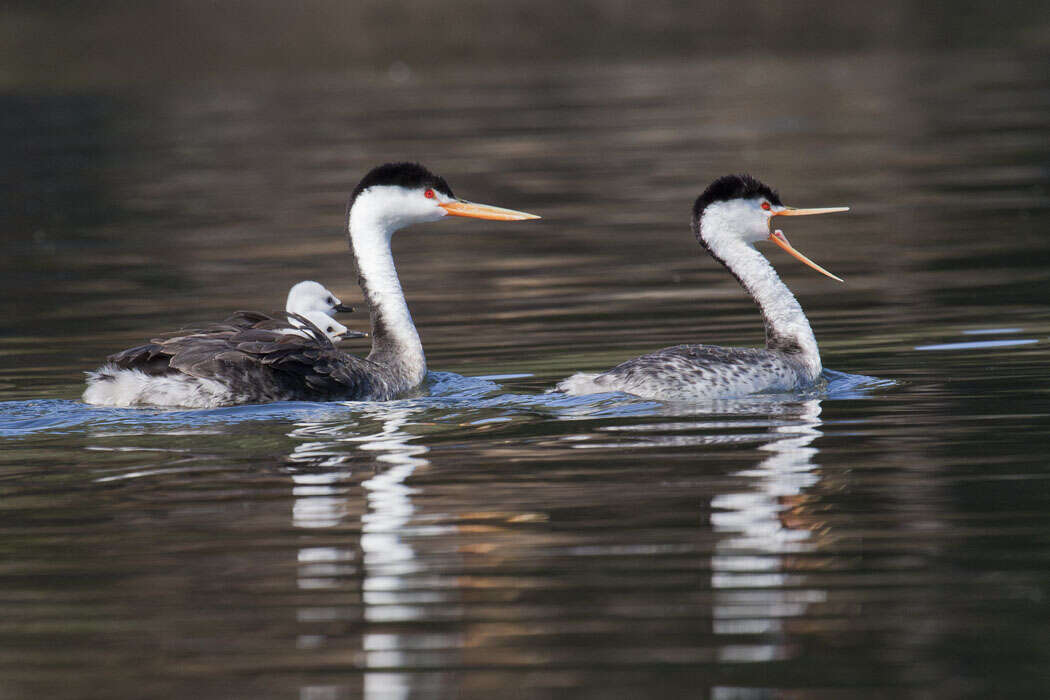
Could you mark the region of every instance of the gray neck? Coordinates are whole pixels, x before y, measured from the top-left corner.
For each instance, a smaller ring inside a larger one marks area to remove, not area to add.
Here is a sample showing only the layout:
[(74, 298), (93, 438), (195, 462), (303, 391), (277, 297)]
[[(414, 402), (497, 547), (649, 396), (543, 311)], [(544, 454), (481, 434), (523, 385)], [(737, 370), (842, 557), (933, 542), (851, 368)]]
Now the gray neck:
[(410, 313), (395, 269), (390, 243), (393, 230), (387, 230), (382, 221), (367, 211), (357, 213), (356, 208), (348, 215), (348, 228), (351, 249), (358, 272), (358, 282), (370, 307), (372, 335), (372, 349), (368, 359), (390, 369), (394, 382), (406, 388), (420, 384), (426, 372), (426, 362), (421, 342)]
[(713, 236), (711, 241), (700, 236), (702, 242), (712, 255), (731, 272), (759, 306), (765, 325), (767, 349), (786, 353), (805, 366), (807, 374), (814, 378), (821, 372), (822, 368), (817, 342), (803, 309), (789, 289), (781, 280), (768, 260), (751, 245), (735, 236)]

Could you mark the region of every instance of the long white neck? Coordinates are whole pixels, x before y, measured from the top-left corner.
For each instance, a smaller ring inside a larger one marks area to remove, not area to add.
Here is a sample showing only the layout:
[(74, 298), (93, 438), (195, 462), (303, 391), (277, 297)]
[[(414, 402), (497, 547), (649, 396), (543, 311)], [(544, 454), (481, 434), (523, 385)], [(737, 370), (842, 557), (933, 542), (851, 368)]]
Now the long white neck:
[(766, 340), (766, 349), (782, 351), (791, 355), (806, 366), (808, 373), (815, 377), (823, 370), (816, 340), (802, 307), (765, 257), (751, 245), (737, 236), (715, 230), (720, 222), (710, 221), (705, 215), (701, 224), (703, 231), (701, 241), (713, 256), (729, 270), (758, 304), (765, 322)]
[(370, 306), (372, 334), (372, 349), (369, 359), (389, 367), (411, 385), (421, 382), (426, 372), (426, 362), (421, 342), (410, 313), (398, 277), (391, 252), (391, 238), (397, 227), (373, 207), (355, 206), (348, 217), (348, 228), (351, 248), (359, 274), (358, 281)]

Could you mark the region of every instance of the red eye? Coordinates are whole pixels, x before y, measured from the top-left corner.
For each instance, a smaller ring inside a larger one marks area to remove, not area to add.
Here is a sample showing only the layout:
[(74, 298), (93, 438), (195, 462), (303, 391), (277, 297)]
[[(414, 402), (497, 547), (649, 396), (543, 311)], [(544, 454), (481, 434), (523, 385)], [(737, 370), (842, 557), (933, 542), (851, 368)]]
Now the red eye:
[(435, 198), (435, 192), (431, 189), (427, 189), (424, 194), (425, 197), (431, 199)]
[(772, 208), (769, 202), (764, 202), (760, 205), (762, 209), (768, 211)]

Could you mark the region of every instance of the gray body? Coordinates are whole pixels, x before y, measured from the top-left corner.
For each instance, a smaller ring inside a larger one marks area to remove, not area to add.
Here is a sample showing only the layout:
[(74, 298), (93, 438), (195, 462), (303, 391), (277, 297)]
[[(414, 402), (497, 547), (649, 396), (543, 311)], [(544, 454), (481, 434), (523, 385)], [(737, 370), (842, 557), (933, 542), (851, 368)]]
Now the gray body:
[(599, 374), (577, 374), (558, 384), (560, 390), (575, 394), (614, 392), (619, 391), (650, 399), (680, 401), (736, 397), (752, 394), (789, 391), (812, 386), (816, 378), (807, 364), (797, 355), (779, 350), (748, 348), (730, 348), (708, 345), (677, 345), (632, 359)]
[[(85, 400), (90, 403), (125, 406), (152, 405), (164, 406), (211, 407), (249, 403), (308, 400), (388, 400), (419, 383), (417, 375), (398, 363), (389, 364), (371, 358), (361, 358), (339, 350), (325, 334), (305, 318), (292, 314), (270, 316), (255, 312), (238, 312), (221, 323), (179, 331), (109, 356), (103, 366), (89, 374)], [(288, 328), (304, 329), (306, 337), (287, 333)], [(296, 318), (298, 326), (289, 323)]]

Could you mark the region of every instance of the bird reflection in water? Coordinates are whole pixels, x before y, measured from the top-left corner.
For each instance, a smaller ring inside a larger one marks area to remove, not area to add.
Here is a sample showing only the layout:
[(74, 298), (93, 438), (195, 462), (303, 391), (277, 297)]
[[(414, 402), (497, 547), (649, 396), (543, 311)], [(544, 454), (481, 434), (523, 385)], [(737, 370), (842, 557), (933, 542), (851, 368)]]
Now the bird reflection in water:
[(804, 492), (819, 482), (814, 460), (819, 450), (810, 444), (823, 433), (819, 430), (821, 407), (817, 399), (790, 405), (797, 411), (790, 423), (773, 426), (770, 432), (775, 438), (757, 449), (769, 454), (753, 468), (736, 472), (734, 476), (747, 478), (749, 489), (718, 494), (711, 499), (711, 526), (720, 535), (711, 559), (711, 584), (714, 591), (714, 634), (738, 639), (760, 636), (762, 640), (756, 643), (728, 643), (718, 647), (719, 660), (729, 662), (758, 662), (786, 658), (787, 652), (783, 639), (776, 639), (786, 621), (803, 616), (809, 605), (826, 601), (826, 591), (805, 586), (805, 576), (789, 572), (793, 567), (787, 559), (792, 554), (811, 551), (816, 547), (812, 535), (817, 526), (799, 510), (805, 501)]
[(814, 460), (820, 451), (811, 444), (821, 435), (821, 402), (817, 399), (787, 401), (768, 397), (706, 402), (702, 404), (667, 404), (664, 410), (681, 421), (603, 427), (602, 432), (617, 432), (627, 439), (609, 443), (585, 440), (574, 446), (580, 448), (645, 448), (663, 446), (704, 446), (761, 443), (756, 449), (765, 455), (754, 467), (730, 473), (743, 484), (738, 490), (716, 493), (710, 499), (710, 524), (717, 537), (710, 560), (715, 657), (724, 662), (761, 662), (785, 659), (790, 655), (783, 628), (792, 619), (803, 617), (810, 605), (826, 601), (826, 590), (806, 586), (806, 577), (791, 555), (814, 551), (818, 544), (814, 535), (822, 526), (807, 510), (807, 491), (821, 482)]
[[(293, 521), (310, 542), (299, 550), (298, 585), (301, 591), (332, 588), (338, 602), (299, 608), (299, 650), (317, 654), (310, 662), (363, 672), (364, 697), (403, 697), (450, 681), (439, 669), (458, 663), (455, 650), (486, 646), (466, 628), (419, 631), (418, 623), (445, 619), (434, 615), (462, 603), (435, 583), (443, 571), (457, 569), (443, 558), (440, 570), (417, 548), (420, 536), (435, 534), (434, 528), (448, 527), (453, 539), (464, 532), (458, 527), (421, 522), (415, 491), (406, 481), (430, 464), (428, 450), (412, 427), (416, 407), (373, 406), (354, 413), (351, 423), (299, 423), (291, 435), (302, 441), (288, 459), (295, 467)], [(689, 446), (755, 444), (761, 457), (754, 465), (731, 473), (732, 486), (719, 475), (717, 491), (705, 490), (715, 542), (698, 553), (708, 561), (712, 629), (709, 637), (711, 657), (726, 662), (762, 662), (790, 657), (790, 621), (807, 616), (810, 605), (824, 601), (827, 592), (812, 585), (797, 555), (817, 550), (820, 525), (808, 511), (806, 492), (819, 487), (814, 441), (822, 435), (819, 399), (721, 401), (686, 408), (670, 404), (652, 409), (674, 420), (602, 426), (598, 434), (618, 437), (606, 442), (594, 434), (568, 436), (575, 448)], [(344, 685), (310, 686), (301, 697), (341, 697), (351, 689)], [(521, 535), (513, 544), (542, 552), (551, 543)], [(361, 630), (346, 649), (348, 631)]]
[[(356, 413), (354, 422), (337, 424), (299, 423), (289, 436), (309, 440), (298, 445), (287, 460), (300, 469), (291, 475), (294, 485), (293, 526), (304, 529), (345, 528), (362, 501), (353, 494), (359, 485), (364, 496), (359, 538), (348, 533), (346, 546), (312, 546), (299, 549), (297, 586), (302, 590), (361, 588), (361, 605), (300, 608), (298, 618), (301, 623), (313, 624), (337, 621), (363, 622), (371, 626), (419, 619), (425, 615), (412, 591), (411, 577), (421, 569), (409, 537), (414, 513), (413, 489), (405, 483), (417, 468), (429, 465), (426, 446), (412, 442), (419, 437), (405, 430), (417, 408), (376, 405)], [(400, 698), (419, 688), (418, 678), (411, 683), (404, 674), (371, 669), (396, 669), (412, 665), (404, 650), (414, 645), (400, 633), (364, 632), (359, 654), (346, 654), (345, 665), (364, 669), (364, 697)], [(314, 699), (342, 697), (349, 688), (342, 685), (313, 685), (302, 688), (300, 697)], [(324, 634), (301, 634), (296, 643), (301, 650), (325, 648), (329, 640)], [(361, 466), (372, 474), (362, 480)]]

